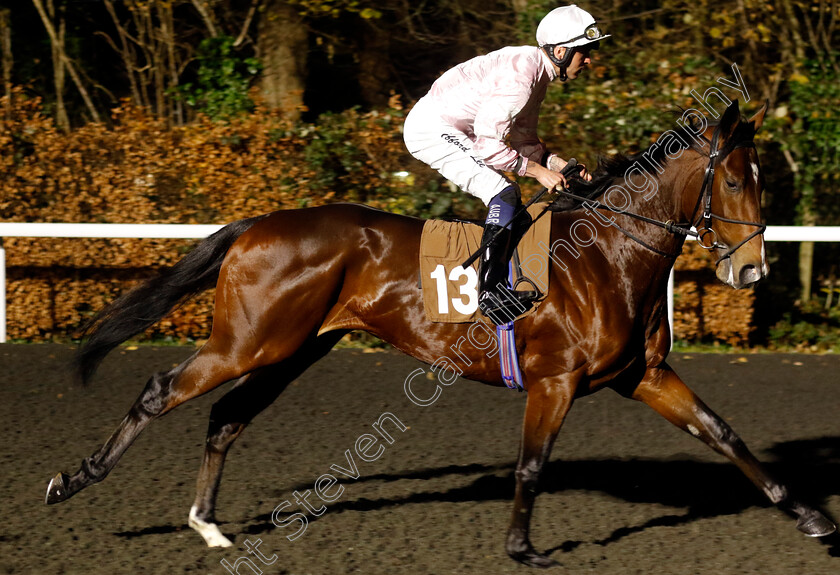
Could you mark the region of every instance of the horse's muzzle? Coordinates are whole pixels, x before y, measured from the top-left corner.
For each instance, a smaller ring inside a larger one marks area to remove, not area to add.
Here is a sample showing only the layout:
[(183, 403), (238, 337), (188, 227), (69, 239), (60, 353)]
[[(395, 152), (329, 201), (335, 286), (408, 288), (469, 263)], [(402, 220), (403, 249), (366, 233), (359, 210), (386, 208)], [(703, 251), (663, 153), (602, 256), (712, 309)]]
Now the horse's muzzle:
[(741, 265), (734, 263), (732, 258), (726, 258), (719, 263), (716, 269), (716, 277), (722, 282), (735, 289), (740, 289), (756, 283), (766, 277), (769, 272), (769, 266), (764, 262), (757, 262), (745, 263)]

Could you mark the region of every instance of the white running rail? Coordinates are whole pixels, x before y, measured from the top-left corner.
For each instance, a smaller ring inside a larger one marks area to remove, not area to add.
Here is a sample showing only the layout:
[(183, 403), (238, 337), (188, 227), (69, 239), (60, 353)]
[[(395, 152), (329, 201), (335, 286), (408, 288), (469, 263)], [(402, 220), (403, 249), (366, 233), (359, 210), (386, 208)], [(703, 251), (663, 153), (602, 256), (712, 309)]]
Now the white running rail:
[[(205, 238), (224, 226), (218, 225), (146, 224), (81, 224), (59, 223), (0, 223), (0, 343), (6, 342), (6, 303), (5, 252), (2, 246), (2, 238), (7, 237), (78, 238), (121, 238), (194, 239)], [(764, 236), (766, 241), (792, 241), (831, 242), (840, 241), (840, 226), (803, 227), (799, 226), (768, 226)], [(673, 285), (674, 279), (672, 270), (668, 286), (668, 311), (673, 335)]]

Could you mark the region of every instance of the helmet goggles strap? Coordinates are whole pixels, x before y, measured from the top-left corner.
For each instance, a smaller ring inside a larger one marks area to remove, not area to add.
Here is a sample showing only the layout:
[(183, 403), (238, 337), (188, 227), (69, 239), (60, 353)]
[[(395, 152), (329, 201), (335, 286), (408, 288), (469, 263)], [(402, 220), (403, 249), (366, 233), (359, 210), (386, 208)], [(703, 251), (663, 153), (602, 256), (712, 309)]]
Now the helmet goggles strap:
[(567, 81), (566, 69), (572, 59), (576, 50), (576, 47), (566, 47), (566, 52), (562, 58), (557, 58), (554, 53), (554, 48), (560, 44), (544, 45), (543, 47), (549, 59), (559, 68), (558, 78), (563, 82)]

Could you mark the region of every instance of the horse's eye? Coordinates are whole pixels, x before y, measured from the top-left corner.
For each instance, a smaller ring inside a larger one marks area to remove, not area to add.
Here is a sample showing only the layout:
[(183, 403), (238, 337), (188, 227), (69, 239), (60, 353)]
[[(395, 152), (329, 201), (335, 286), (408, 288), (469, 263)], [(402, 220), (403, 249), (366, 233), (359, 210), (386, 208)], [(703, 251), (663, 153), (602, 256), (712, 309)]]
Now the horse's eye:
[(728, 179), (725, 180), (725, 181), (728, 188), (733, 191), (738, 189), (738, 182)]

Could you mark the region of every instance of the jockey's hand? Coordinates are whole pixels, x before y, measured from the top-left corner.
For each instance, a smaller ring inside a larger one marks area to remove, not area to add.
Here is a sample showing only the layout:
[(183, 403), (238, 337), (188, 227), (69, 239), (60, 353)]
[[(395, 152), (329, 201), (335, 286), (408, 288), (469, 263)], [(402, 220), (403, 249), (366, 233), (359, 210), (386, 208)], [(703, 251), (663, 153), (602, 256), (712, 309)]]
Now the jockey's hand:
[(536, 178), (540, 183), (551, 192), (555, 189), (563, 189), (567, 188), (566, 178), (561, 174), (555, 171), (545, 168), (539, 164), (534, 162), (529, 162), (526, 169), (525, 175)]
[(580, 177), (586, 181), (591, 181), (592, 179), (592, 175), (590, 174), (586, 168), (585, 164), (580, 163), (577, 165), (581, 167), (581, 169), (579, 173)]
[[(568, 162), (558, 156), (551, 154), (548, 160), (548, 168), (553, 171), (560, 172), (565, 168)], [(592, 177), (586, 168), (585, 164), (578, 162), (577, 165), (579, 169), (578, 176), (586, 181), (591, 181)]]

